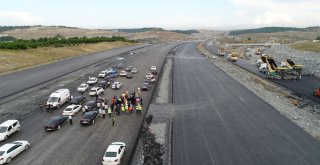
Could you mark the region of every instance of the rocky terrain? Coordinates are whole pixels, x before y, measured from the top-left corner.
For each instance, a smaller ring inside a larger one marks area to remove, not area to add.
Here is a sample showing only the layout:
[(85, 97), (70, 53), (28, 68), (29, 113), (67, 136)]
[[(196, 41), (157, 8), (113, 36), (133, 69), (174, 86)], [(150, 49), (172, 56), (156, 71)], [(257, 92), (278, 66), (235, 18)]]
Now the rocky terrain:
[(288, 58), (292, 59), (296, 64), (300, 64), (304, 65), (304, 73), (311, 74), (317, 77), (320, 77), (320, 53), (315, 52), (303, 51), (298, 50), (291, 48), (286, 45), (279, 45), (275, 46), (272, 46), (272, 47), (265, 50), (264, 53), (265, 53), (272, 56), (279, 61), (282, 61)]

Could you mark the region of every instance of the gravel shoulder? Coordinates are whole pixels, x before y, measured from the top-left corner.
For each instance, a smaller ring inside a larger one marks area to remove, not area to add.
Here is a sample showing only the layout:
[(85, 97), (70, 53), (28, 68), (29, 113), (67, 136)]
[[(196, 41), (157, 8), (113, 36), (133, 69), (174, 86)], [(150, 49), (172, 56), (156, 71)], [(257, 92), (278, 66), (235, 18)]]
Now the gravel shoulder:
[[(316, 112), (320, 107), (320, 105), (306, 98), (300, 97), (296, 95), (291, 91), (259, 77), (231, 63), (222, 58), (213, 59), (211, 53), (202, 46), (198, 46), (198, 51), (205, 55), (212, 63), (221, 69), (236, 80), (263, 100), (275, 108), (278, 112), (298, 125), (315, 138), (319, 140), (320, 138), (320, 114)], [(320, 63), (319, 55), (317, 59), (315, 54), (310, 56), (310, 61), (306, 60), (300, 59), (298, 54), (296, 54), (296, 51), (292, 52), (289, 51), (284, 54), (291, 55), (289, 58), (297, 59), (297, 63), (305, 62), (308, 64), (312, 64), (316, 65), (315, 61), (318, 61), (317, 65)], [(284, 56), (281, 52), (285, 52), (288, 48), (281, 46), (276, 46), (268, 50), (266, 54), (277, 54), (275, 58), (279, 58), (281, 60), (280, 56), (284, 58), (288, 58), (288, 56)], [(308, 70), (316, 75), (320, 73), (314, 72), (318, 69), (310, 69), (309, 66), (305, 66), (311, 70)], [(314, 66), (316, 68), (320, 66), (315, 66)]]
[(144, 126), (141, 131), (141, 135), (134, 157), (133, 161), (130, 163), (133, 165), (143, 165), (171, 164), (171, 151), (172, 143), (171, 139), (172, 127), (172, 120), (174, 109), (172, 102), (172, 77), (174, 50), (173, 54), (169, 54), (166, 59), (161, 73), (159, 76), (158, 84), (155, 90), (153, 97), (152, 102), (149, 107), (146, 120), (145, 118)]

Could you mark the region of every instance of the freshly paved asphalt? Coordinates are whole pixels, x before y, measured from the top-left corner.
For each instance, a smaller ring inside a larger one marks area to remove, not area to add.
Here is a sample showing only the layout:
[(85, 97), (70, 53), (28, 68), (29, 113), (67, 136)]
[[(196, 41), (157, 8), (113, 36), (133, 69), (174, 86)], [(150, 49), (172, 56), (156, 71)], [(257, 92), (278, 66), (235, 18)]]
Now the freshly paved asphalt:
[(1, 88), (0, 96), (0, 100), (15, 93), (20, 92), (29, 88), (59, 77), (64, 75), (78, 70), (82, 68), (102, 61), (114, 56), (142, 47), (147, 45), (138, 45), (129, 47), (115, 49), (107, 51), (100, 52), (92, 54), (68, 59), (46, 65), (41, 66), (21, 71), (6, 75), (0, 77), (0, 90)]
[[(122, 160), (122, 164), (128, 164), (136, 142), (140, 128), (146, 113), (146, 108), (150, 101), (154, 87), (149, 92), (142, 92), (143, 102), (143, 116), (132, 114), (116, 116), (116, 121), (115, 126), (111, 126), (111, 118), (97, 118), (94, 124), (86, 127), (80, 126), (79, 122), (82, 117), (81, 112), (73, 117), (73, 125), (66, 124), (60, 130), (53, 132), (45, 132), (43, 128), (51, 116), (60, 115), (65, 105), (59, 109), (52, 112), (41, 112), (39, 109), (20, 122), (22, 126), (21, 132), (16, 133), (4, 142), (0, 142), (0, 145), (17, 140), (25, 139), (29, 141), (31, 145), (28, 151), (24, 152), (13, 160), (10, 164), (47, 165), (92, 165), (101, 164), (103, 154), (110, 143), (116, 141), (121, 141), (126, 143), (127, 147), (124, 156)], [(159, 72), (166, 56), (172, 48), (178, 44), (165, 44), (161, 45), (156, 45), (149, 48), (143, 53), (136, 54), (132, 56), (125, 57), (122, 61), (125, 66), (132, 65), (138, 68), (139, 72), (135, 74), (133, 79), (128, 79), (121, 77), (117, 78), (124, 86), (119, 90), (112, 90), (109, 88), (105, 89), (105, 97), (110, 101), (112, 96), (116, 95), (118, 96), (126, 91), (132, 92), (137, 89), (145, 78), (146, 73), (150, 71), (150, 67), (153, 65), (157, 66)], [(59, 83), (70, 82), (64, 86), (70, 88), (73, 96), (80, 95), (74, 89), (89, 76), (97, 76), (98, 72), (89, 70), (89, 73), (85, 75), (80, 75), (72, 73), (67, 76), (63, 77), (63, 82), (56, 82)], [(38, 101), (30, 99), (27, 105), (20, 105), (22, 100), (4, 103), (14, 109), (19, 109), (22, 111), (29, 108), (34, 108)], [(47, 99), (50, 93), (44, 91), (48, 89), (40, 89), (29, 94), (31, 99), (33, 95), (40, 95), (40, 97)], [(88, 91), (85, 95), (88, 101), (93, 99), (88, 96)], [(101, 66), (101, 70), (107, 67), (107, 63)], [(1, 110), (6, 105), (0, 105)], [(93, 57), (85, 56), (88, 60)], [(54, 88), (49, 85), (48, 88)]]
[(191, 43), (179, 47), (174, 58), (173, 85), (173, 99), (174, 107), (173, 132), (173, 164), (178, 165), (210, 164), (217, 165), (253, 165), (268, 164), (272, 165), (297, 164), (317, 165), (320, 164), (320, 143), (314, 139), (308, 134), (295, 124), (280, 114), (273, 108), (211, 63), (203, 58), (196, 50), (195, 44)]
[[(313, 95), (313, 91), (317, 88), (320, 87), (320, 79), (316, 77), (308, 76), (302, 76), (301, 80), (281, 80), (271, 79), (269, 80), (280, 85), (295, 92), (300, 95), (303, 95), (316, 102), (320, 103), (320, 97), (316, 96)], [(239, 59), (238, 61), (233, 63), (259, 76), (263, 78), (267, 78), (267, 76), (259, 71), (256, 65), (251, 65), (248, 61), (243, 59)], [(207, 45), (206, 47), (211, 53), (216, 54), (217, 54), (217, 48), (213, 45)]]

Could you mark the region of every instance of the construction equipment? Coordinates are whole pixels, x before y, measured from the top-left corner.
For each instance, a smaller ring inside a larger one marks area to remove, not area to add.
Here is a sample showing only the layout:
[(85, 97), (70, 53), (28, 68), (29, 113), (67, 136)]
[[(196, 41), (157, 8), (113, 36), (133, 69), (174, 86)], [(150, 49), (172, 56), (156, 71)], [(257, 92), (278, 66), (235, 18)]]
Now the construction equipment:
[(236, 62), (238, 59), (238, 53), (232, 52), (234, 53), (228, 54), (227, 58), (229, 61)]
[(218, 55), (220, 56), (224, 56), (225, 54), (224, 48), (222, 48), (218, 50)]
[(299, 78), (297, 79), (301, 79), (301, 74), (303, 67), (303, 65), (297, 64), (296, 64), (290, 59), (286, 59), (283, 63), (282, 61), (282, 66), (288, 67), (287, 74), (291, 75), (296, 76)]
[(316, 90), (315, 89), (313, 94), (316, 96), (319, 96), (320, 98), (320, 87), (318, 88)]

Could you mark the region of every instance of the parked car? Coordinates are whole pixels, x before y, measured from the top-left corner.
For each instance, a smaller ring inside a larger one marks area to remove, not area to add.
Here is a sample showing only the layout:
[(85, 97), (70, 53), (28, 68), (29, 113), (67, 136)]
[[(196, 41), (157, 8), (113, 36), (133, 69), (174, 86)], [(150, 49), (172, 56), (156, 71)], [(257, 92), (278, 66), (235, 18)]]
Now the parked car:
[(112, 77), (110, 78), (115, 78), (119, 76), (118, 73), (119, 72), (112, 72), (114, 73), (109, 73), (108, 76)]
[(131, 73), (136, 74), (138, 71), (138, 69), (136, 68), (132, 68), (131, 71)]
[(106, 71), (107, 74), (114, 73), (116, 70), (112, 68), (107, 68)]
[(81, 110), (81, 106), (79, 105), (70, 105), (66, 107), (63, 111), (62, 115), (68, 115), (66, 116), (72, 115), (72, 116), (79, 112)]
[(95, 110), (95, 109), (97, 106), (97, 102), (94, 100), (90, 101), (88, 101), (84, 107), (83, 107), (85, 112), (91, 111)]
[(111, 84), (115, 81), (114, 80), (111, 76), (107, 76), (103, 79), (106, 81), (110, 84)]
[(92, 85), (97, 83), (98, 79), (95, 77), (89, 77), (89, 80), (88, 78), (87, 84)]
[(71, 99), (70, 104), (73, 105), (71, 104), (77, 105), (81, 105), (86, 101), (86, 97), (84, 96), (75, 96)]
[(143, 91), (148, 91), (150, 88), (151, 87), (149, 83), (145, 82), (143, 84), (142, 82), (141, 89)]
[(151, 72), (153, 75), (157, 75), (157, 71), (156, 70), (152, 70)]
[(125, 77), (127, 73), (126, 71), (121, 71), (119, 75), (121, 76), (119, 77)]
[(122, 69), (123, 67), (123, 63), (119, 63), (117, 66), (118, 69)]
[(67, 116), (55, 116), (51, 118), (50, 118), (48, 122), (45, 126), (44, 129), (47, 131), (52, 131), (59, 130), (61, 127), (62, 126), (67, 122), (68, 118)]
[(30, 143), (27, 141), (23, 140), (19, 140), (10, 143), (4, 144), (4, 145), (0, 147), (0, 164), (9, 164), (12, 160), (12, 159), (18, 155), (22, 152), (26, 150), (30, 147)]
[(18, 120), (8, 120), (4, 122), (0, 125), (0, 141), (7, 140), (9, 136), (15, 132), (16, 132), (20, 131), (21, 127)]
[(117, 81), (112, 84), (112, 89), (120, 89), (122, 85), (120, 82)]
[(132, 66), (128, 66), (126, 69), (127, 72), (131, 72), (131, 70), (135, 67)]
[(98, 83), (98, 87), (100, 87), (104, 89), (108, 87), (109, 85), (110, 87), (110, 82), (103, 80), (104, 81), (99, 81)]
[(126, 74), (126, 78), (129, 79), (133, 78), (133, 74), (129, 72), (129, 73)]
[(98, 114), (98, 112), (96, 111), (89, 111), (91, 112), (86, 112), (83, 117), (80, 121), (81, 126), (82, 125), (85, 125), (94, 124), (96, 118)]
[(94, 96), (103, 94), (104, 92), (103, 88), (99, 87), (95, 87), (91, 88), (91, 89), (89, 93), (90, 96)]
[(77, 89), (78, 92), (84, 92), (88, 90), (89, 86), (87, 83), (84, 83), (80, 84), (80, 85)]
[(147, 73), (146, 76), (147, 79), (150, 79), (154, 77), (155, 76), (151, 73)]
[(101, 71), (98, 76), (99, 78), (103, 78), (107, 75), (107, 71)]
[(70, 93), (69, 89), (60, 89), (52, 93), (47, 101), (46, 105), (46, 109), (49, 109), (58, 108), (65, 103), (69, 101), (70, 101), (71, 96)]
[(157, 70), (156, 67), (157, 66), (151, 66), (150, 70), (151, 68), (151, 71)]
[(121, 164), (121, 160), (126, 148), (126, 144), (123, 142), (112, 142), (108, 147), (105, 153), (104, 154), (102, 164), (105, 165), (119, 165)]

